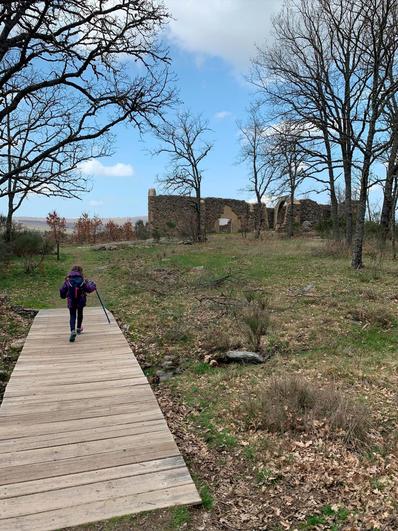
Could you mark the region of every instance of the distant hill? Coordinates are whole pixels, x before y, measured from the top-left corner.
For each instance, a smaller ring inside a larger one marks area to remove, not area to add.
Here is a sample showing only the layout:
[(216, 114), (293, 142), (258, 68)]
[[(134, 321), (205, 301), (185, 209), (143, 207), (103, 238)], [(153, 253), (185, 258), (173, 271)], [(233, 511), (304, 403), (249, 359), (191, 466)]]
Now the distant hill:
[[(46, 218), (26, 217), (16, 217), (15, 222), (20, 224), (27, 228), (44, 232), (44, 231), (48, 230), (48, 226), (46, 222)], [(106, 218), (102, 218), (102, 222), (105, 224), (110, 220), (111, 220), (118, 225), (123, 225), (125, 222), (130, 221), (134, 224), (137, 220), (142, 220), (147, 223), (147, 216), (135, 216), (133, 217), (124, 217)], [(66, 219), (67, 232), (72, 232), (77, 218)]]

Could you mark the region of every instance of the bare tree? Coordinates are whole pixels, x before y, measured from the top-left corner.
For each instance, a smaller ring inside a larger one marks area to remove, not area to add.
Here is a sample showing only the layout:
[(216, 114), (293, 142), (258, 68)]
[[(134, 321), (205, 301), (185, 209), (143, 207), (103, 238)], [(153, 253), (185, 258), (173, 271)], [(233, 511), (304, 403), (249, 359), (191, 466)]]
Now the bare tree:
[(195, 116), (189, 111), (182, 111), (177, 114), (176, 118), (173, 122), (160, 125), (156, 130), (156, 136), (162, 145), (152, 153), (159, 155), (165, 152), (169, 157), (169, 168), (166, 174), (159, 179), (165, 190), (184, 195), (193, 195), (192, 204), (195, 214), (194, 240), (201, 241), (205, 239), (201, 200), (203, 171), (201, 164), (214, 145), (205, 138), (210, 130), (206, 121), (200, 116)]
[(388, 236), (393, 230), (393, 225), (395, 225), (395, 203), (396, 205), (395, 191), (397, 188), (396, 184), (398, 177), (398, 102), (397, 95), (394, 94), (388, 102), (383, 114), (386, 125), (390, 132), (390, 142), (383, 161), (386, 167), (386, 174), (383, 189), (383, 202), (380, 219), (381, 227), (381, 233), (382, 243), (385, 244)]
[(304, 135), (303, 132), (303, 124), (296, 122), (283, 122), (273, 127), (271, 139), (272, 146), (270, 149), (271, 154), (270, 163), (278, 177), (276, 181), (276, 186), (275, 193), (279, 195), (288, 194), (289, 200), (287, 207), (287, 231), (288, 237), (292, 237), (294, 233), (294, 205), (297, 191), (300, 186), (309, 175), (310, 171), (308, 163), (310, 159), (307, 150), (302, 147)]
[(247, 164), (250, 170), (249, 179), (249, 183), (246, 189), (249, 192), (254, 194), (256, 199), (255, 232), (256, 238), (260, 238), (261, 232), (264, 228), (265, 221), (264, 216), (264, 197), (269, 190), (272, 184), (276, 179), (274, 166), (270, 162), (271, 157), (270, 148), (271, 146), (269, 133), (270, 129), (261, 116), (258, 105), (254, 104), (249, 108), (247, 120), (245, 124), (238, 123), (240, 134), (241, 156), (241, 161)]
[[(336, 81), (332, 49), (331, 31), (325, 20), (325, 13), (321, 0), (300, 0), (296, 2), (288, 2), (274, 22), (274, 30), (275, 38), (272, 44), (259, 49), (253, 64), (251, 80), (259, 91), (272, 106), (277, 118), (281, 120), (298, 120), (308, 123), (312, 129), (313, 148), (312, 158), (319, 171), (313, 173), (313, 177), (329, 188), (334, 237), (339, 238), (338, 203), (336, 193), (336, 170), (343, 166), (345, 181), (346, 237), (349, 243), (352, 238), (351, 177), (352, 161), (352, 146), (345, 130), (349, 120), (340, 118), (345, 112), (345, 106), (350, 107), (350, 97), (357, 97), (347, 89), (343, 97), (341, 91), (350, 86), (348, 80), (343, 89)], [(340, 147), (340, 153), (336, 153), (336, 146)], [(345, 77), (349, 78), (351, 72), (347, 72)], [(325, 182), (325, 171), (328, 178)]]
[[(23, 101), (16, 111), (7, 115), (0, 127), (0, 181), (4, 180), (4, 176), (9, 177), (0, 187), (0, 197), (7, 196), (8, 207), (6, 227), (6, 240), (11, 240), (13, 215), (19, 208), (28, 195), (33, 194), (69, 198), (78, 197), (80, 193), (87, 190), (87, 180), (80, 172), (80, 164), (86, 160), (110, 154), (108, 138), (107, 134), (100, 140), (66, 144), (44, 157), (41, 156), (46, 146), (63, 138), (66, 130), (70, 129), (79, 118), (76, 114), (73, 101), (69, 101), (63, 90), (57, 87), (52, 91), (38, 92)], [(28, 163), (33, 159), (38, 159), (34, 166)]]
[[(385, 138), (386, 129), (382, 119), (383, 112), (395, 96), (398, 90), (398, 82), (395, 70), (397, 62), (398, 42), (396, 29), (398, 21), (398, 4), (389, 0), (379, 0), (377, 1), (367, 2), (365, 6), (361, 5), (361, 14), (363, 18), (366, 31), (361, 37), (361, 67), (366, 83), (366, 90), (361, 104), (362, 116), (362, 129), (365, 133), (356, 135), (356, 143), (361, 154), (360, 193), (357, 212), (355, 233), (352, 254), (352, 266), (357, 269), (363, 267), (363, 252), (364, 230), (367, 198), (371, 184), (371, 172), (372, 164), (380, 159), (390, 142), (390, 138)], [(392, 71), (396, 75), (391, 75)]]
[(74, 103), (75, 115), (79, 119), (72, 121), (62, 134), (48, 140), (42, 149), (0, 177), (0, 185), (32, 169), (43, 159), (47, 159), (66, 147), (97, 139), (110, 131), (112, 127), (126, 120), (141, 128), (160, 117), (162, 110), (171, 100), (173, 95), (168, 86), (168, 55), (159, 45), (159, 34), (168, 20), (168, 14), (163, 5), (153, 0), (93, 0), (89, 2), (78, 0), (66, 0), (62, 1), (44, 0), (40, 2), (24, 2), (16, 1), (2, 2), (0, 6), (0, 121), (18, 111), (28, 99), (58, 88), (66, 93), (69, 101)]
[[(335, 194), (333, 174), (338, 167), (342, 166), (345, 188), (346, 239), (349, 244), (353, 240), (353, 252), (352, 265), (357, 268), (362, 266), (362, 248), (367, 197), (371, 183), (371, 167), (385, 151), (390, 141), (381, 117), (385, 106), (397, 89), (398, 83), (396, 75), (390, 76), (394, 68), (397, 44), (396, 29), (396, 19), (397, 3), (392, 0), (299, 0), (290, 2), (275, 23), (276, 43), (261, 50), (254, 64), (253, 80), (282, 116), (304, 120), (320, 131), (329, 174), (332, 208)], [(353, 179), (356, 172), (359, 176), (359, 197), (356, 212), (355, 236), (353, 238), (353, 210), (352, 205)], [(338, 158), (334, 155), (337, 147), (339, 153)]]

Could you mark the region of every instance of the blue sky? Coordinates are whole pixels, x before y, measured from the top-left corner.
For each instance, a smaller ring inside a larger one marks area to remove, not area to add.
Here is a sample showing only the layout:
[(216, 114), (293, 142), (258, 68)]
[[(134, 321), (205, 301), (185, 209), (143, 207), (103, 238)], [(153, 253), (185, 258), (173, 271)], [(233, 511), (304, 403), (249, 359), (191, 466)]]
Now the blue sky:
[[(251, 87), (245, 80), (251, 58), (255, 53), (255, 43), (260, 44), (270, 37), (271, 17), (281, 6), (282, 0), (179, 0), (164, 0), (174, 18), (164, 36), (173, 59), (172, 68), (176, 75), (180, 98), (188, 108), (208, 119), (215, 147), (204, 163), (203, 195), (238, 198), (250, 198), (241, 191), (246, 185), (247, 176), (246, 167), (237, 164), (239, 150), (236, 120), (243, 119), (251, 96)], [(119, 217), (147, 215), (147, 189), (156, 186), (156, 176), (164, 172), (166, 161), (165, 157), (153, 157), (147, 152), (156, 145), (154, 139), (148, 134), (142, 140), (132, 126), (126, 125), (114, 129), (115, 139), (113, 156), (94, 163), (92, 167), (91, 191), (83, 195), (80, 200), (68, 200), (56, 198), (31, 197), (23, 205), (16, 215), (43, 217), (54, 208), (63, 216), (70, 218), (78, 216), (84, 211), (104, 217)], [(4, 202), (0, 203), (0, 211), (4, 209)]]

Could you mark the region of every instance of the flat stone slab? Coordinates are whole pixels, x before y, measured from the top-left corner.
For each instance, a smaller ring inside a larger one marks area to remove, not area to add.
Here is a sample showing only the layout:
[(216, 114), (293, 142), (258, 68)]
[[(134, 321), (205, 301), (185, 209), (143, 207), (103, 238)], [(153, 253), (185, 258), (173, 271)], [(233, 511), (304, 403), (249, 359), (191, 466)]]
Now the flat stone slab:
[(254, 352), (245, 351), (241, 351), (235, 350), (237, 351), (228, 351), (222, 359), (222, 361), (249, 364), (259, 364), (264, 362), (264, 358), (259, 354)]

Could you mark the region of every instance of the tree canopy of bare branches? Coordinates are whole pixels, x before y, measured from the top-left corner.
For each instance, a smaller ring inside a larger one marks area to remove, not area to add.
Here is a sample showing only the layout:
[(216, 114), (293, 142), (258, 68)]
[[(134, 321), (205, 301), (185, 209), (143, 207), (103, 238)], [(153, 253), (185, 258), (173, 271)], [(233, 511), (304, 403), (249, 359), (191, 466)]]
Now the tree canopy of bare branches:
[[(109, 145), (109, 133), (98, 140), (67, 144), (42, 158), (43, 148), (63, 137), (66, 128), (73, 127), (74, 122), (79, 119), (71, 102), (59, 87), (51, 91), (39, 92), (23, 101), (15, 112), (8, 114), (0, 125), (0, 180), (7, 176), (7, 181), (0, 185), (0, 197), (7, 196), (8, 207), (7, 218), (6, 239), (10, 241), (12, 230), (12, 218), (27, 196), (33, 194), (71, 198), (76, 198), (81, 193), (87, 190), (87, 178), (80, 172), (80, 165), (83, 161), (110, 154)], [(35, 158), (39, 160), (33, 165), (28, 163)]]
[(270, 127), (265, 121), (262, 116), (258, 105), (254, 104), (249, 108), (246, 123), (238, 123), (240, 135), (240, 161), (246, 164), (249, 169), (249, 176), (246, 191), (254, 195), (256, 200), (255, 231), (256, 238), (259, 238), (264, 227), (265, 222), (264, 215), (264, 198), (267, 192), (270, 192), (271, 186), (277, 178), (276, 169), (272, 163), (272, 143), (270, 133)]
[(287, 194), (289, 198), (288, 208), (287, 233), (289, 237), (293, 237), (294, 227), (294, 213), (296, 193), (300, 186), (310, 174), (312, 170), (310, 163), (310, 156), (304, 147), (307, 137), (305, 129), (300, 122), (285, 121), (272, 128), (272, 132), (268, 133), (270, 137), (269, 158), (269, 163), (276, 177), (274, 180), (274, 194), (281, 195)]
[[(94, 143), (98, 146), (98, 139), (108, 135), (105, 143), (109, 146), (110, 132), (115, 125), (128, 121), (141, 130), (161, 117), (164, 108), (172, 101), (174, 91), (170, 88), (167, 51), (159, 45), (159, 34), (168, 21), (169, 16), (162, 3), (155, 0), (60, 0), (0, 2), (0, 156), (5, 160), (12, 160), (12, 164), (3, 164), (0, 176), (0, 190), (8, 195), (10, 182), (13, 193), (22, 195), (31, 191), (51, 194), (55, 191), (73, 195), (85, 189), (85, 184), (77, 179), (69, 179), (71, 170), (88, 157), (104, 155), (101, 149), (93, 149)], [(14, 154), (7, 153), (10, 136), (14, 137), (19, 126), (18, 141), (13, 140)], [(24, 139), (29, 139), (23, 149)]]
[[(274, 23), (275, 41), (261, 48), (253, 63), (252, 82), (280, 119), (306, 121), (313, 127), (322, 146), (318, 153), (318, 160), (324, 162), (324, 172), (328, 173), (332, 210), (337, 211), (337, 201), (335, 185), (337, 171), (342, 167), (345, 189), (344, 201), (347, 243), (353, 242), (352, 266), (356, 268), (362, 267), (362, 248), (366, 203), (371, 183), (371, 171), (374, 164), (379, 162), (391, 143), (391, 136), (382, 115), (398, 88), (396, 66), (398, 37), (396, 31), (398, 6), (396, 0), (293, 0), (288, 2)], [(359, 174), (359, 200), (355, 213), (352, 206), (353, 175)], [(356, 216), (355, 231), (353, 221), (354, 212)]]
[(206, 137), (210, 131), (208, 124), (201, 116), (195, 116), (189, 111), (180, 111), (173, 122), (161, 124), (156, 130), (156, 136), (161, 145), (153, 153), (157, 155), (166, 154), (169, 158), (169, 167), (165, 175), (159, 179), (165, 190), (183, 195), (194, 195), (192, 205), (196, 218), (194, 236), (197, 241), (202, 241), (205, 237), (204, 232), (201, 200), (203, 171), (202, 164), (214, 145)]

